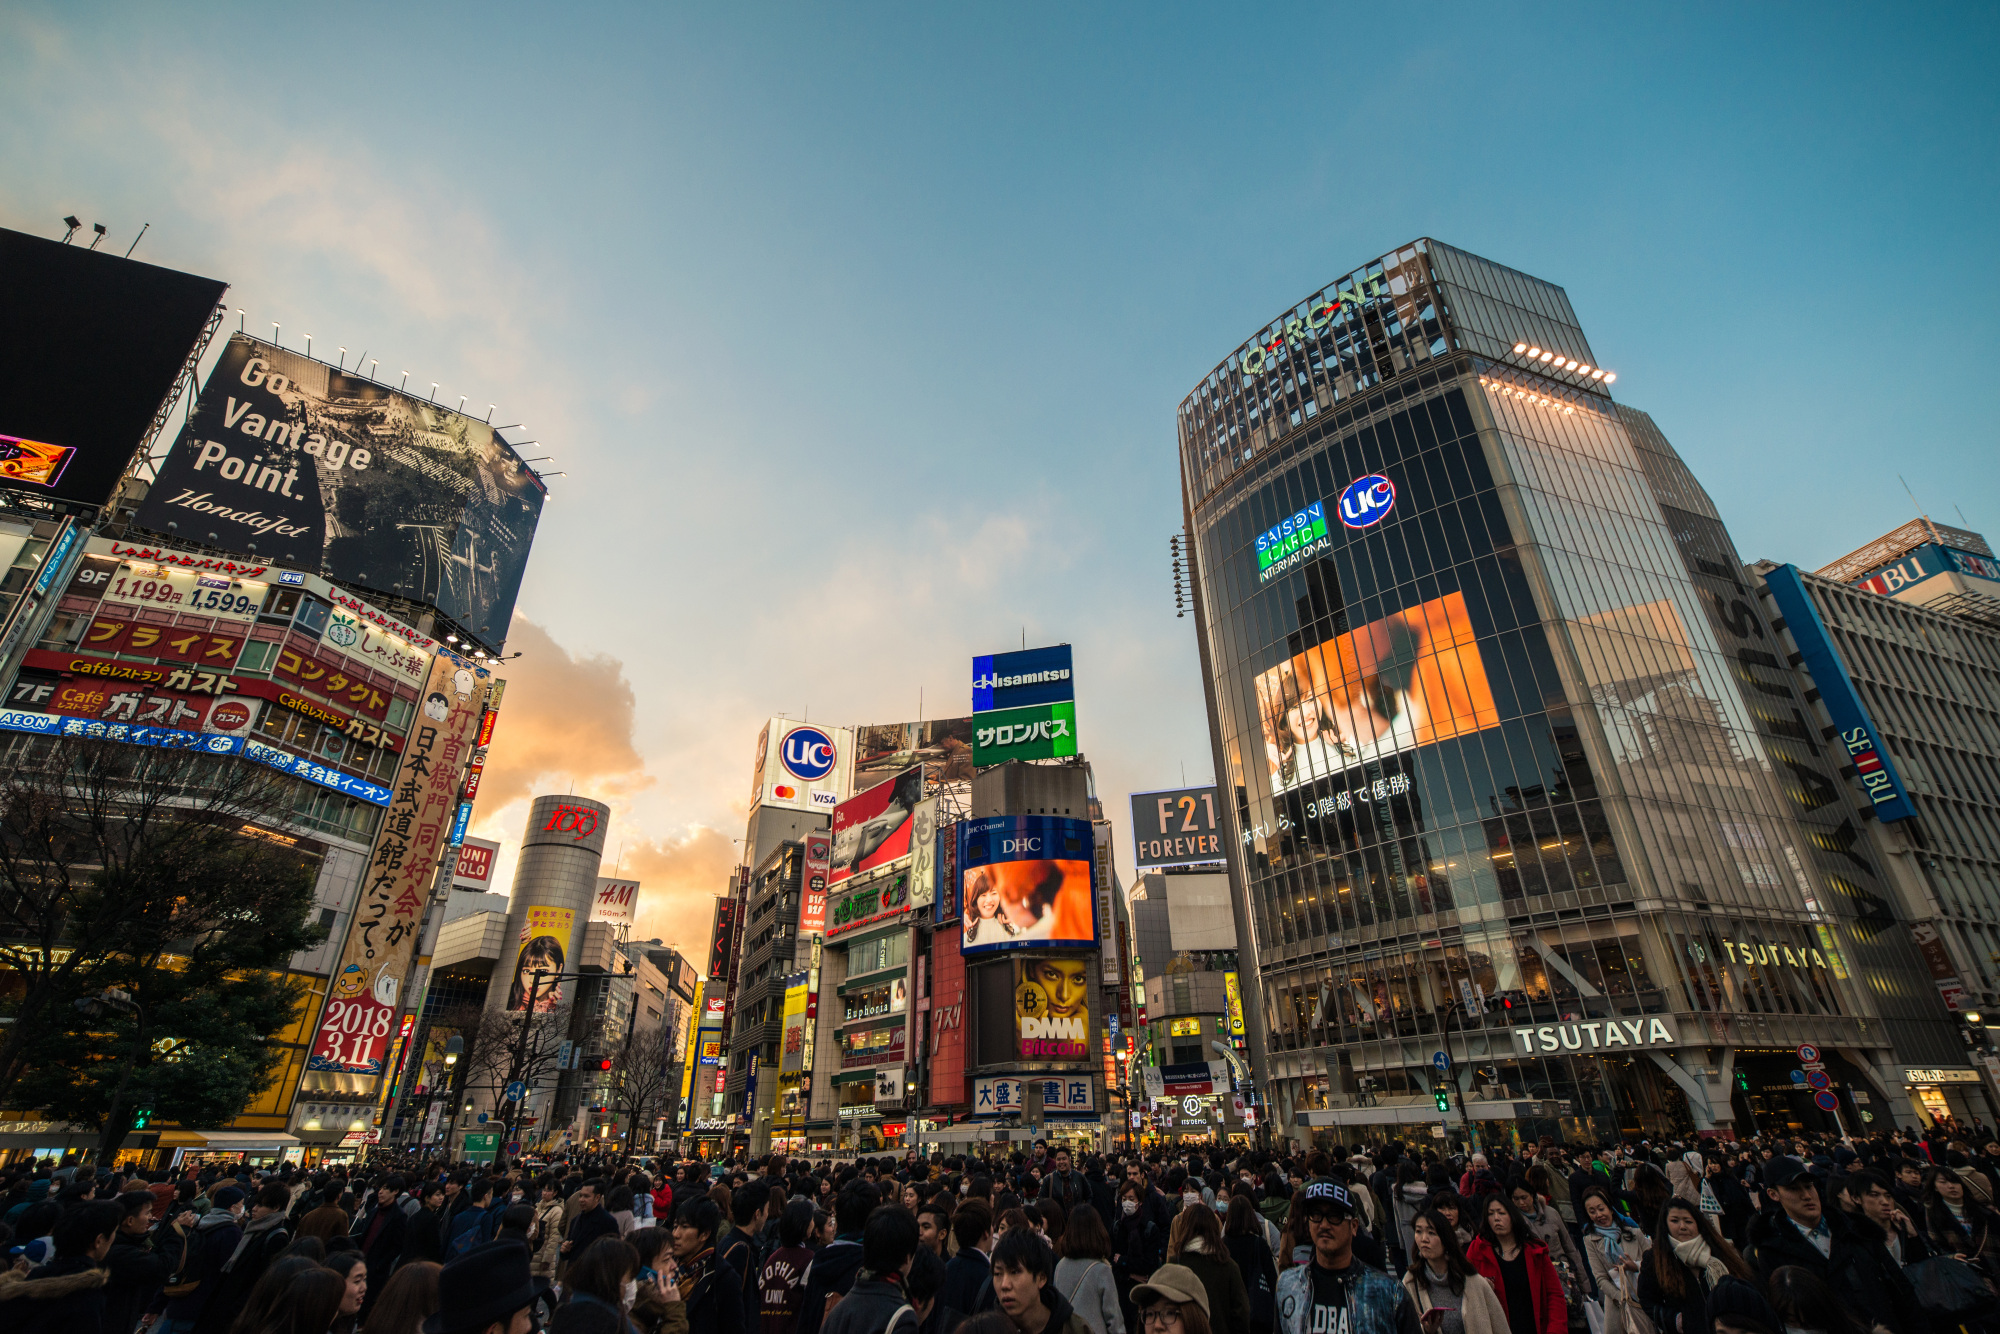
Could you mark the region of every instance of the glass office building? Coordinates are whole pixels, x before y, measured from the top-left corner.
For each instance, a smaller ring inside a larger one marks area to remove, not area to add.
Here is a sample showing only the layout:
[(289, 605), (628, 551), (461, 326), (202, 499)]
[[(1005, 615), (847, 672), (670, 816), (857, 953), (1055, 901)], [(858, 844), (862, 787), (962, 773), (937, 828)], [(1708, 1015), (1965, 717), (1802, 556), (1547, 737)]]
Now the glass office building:
[[(1760, 677), (1772, 635), (1712, 504), (1647, 417), (1619, 406), (1561, 288), (1433, 241), (1416, 241), (1323, 288), (1236, 349), (1181, 404), (1177, 422), (1196, 611), (1217, 771), (1235, 824), (1238, 932), (1262, 974), (1250, 1032), (1279, 1135), (1423, 1134), (1441, 1119), (1484, 1136), (1574, 1136), (1907, 1121), (1901, 1063), (1964, 1063), (1964, 1052), (1878, 872), (1855, 848), (1859, 805), (1782, 671)], [(1792, 1078), (1804, 1043), (1820, 1047), (1829, 1100)], [(1445, 1052), (1451, 1111), (1442, 1119), (1433, 1100)]]

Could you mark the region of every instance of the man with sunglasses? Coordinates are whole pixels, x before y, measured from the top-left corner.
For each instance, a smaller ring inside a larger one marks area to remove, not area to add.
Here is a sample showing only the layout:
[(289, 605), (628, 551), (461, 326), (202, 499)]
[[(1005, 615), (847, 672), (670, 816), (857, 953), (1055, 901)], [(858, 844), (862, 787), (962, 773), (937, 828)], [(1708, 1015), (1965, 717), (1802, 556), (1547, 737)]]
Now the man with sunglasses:
[(1321, 1178), (1307, 1184), (1302, 1209), (1313, 1251), (1311, 1262), (1285, 1270), (1277, 1285), (1278, 1334), (1420, 1334), (1420, 1324), (1413, 1303), (1400, 1283), (1356, 1258), (1355, 1243), (1359, 1225), (1352, 1199), (1341, 1183)]

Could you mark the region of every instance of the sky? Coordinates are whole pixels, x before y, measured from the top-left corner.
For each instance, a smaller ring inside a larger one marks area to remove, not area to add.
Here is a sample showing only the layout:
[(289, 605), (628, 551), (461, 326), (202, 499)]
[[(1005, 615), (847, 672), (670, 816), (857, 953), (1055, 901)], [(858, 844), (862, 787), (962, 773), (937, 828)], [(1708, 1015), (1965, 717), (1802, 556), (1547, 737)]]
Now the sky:
[(1427, 234), (1564, 286), (1620, 400), (1649, 411), (1712, 493), (1745, 556), (1819, 566), (1924, 510), (2000, 538), (1994, 414), (2000, 12), (1990, 6), (676, 5), (176, 6), (12, 0), (0, 11), (0, 226), (59, 237), (65, 213), (104, 224), (119, 251), (151, 223), (134, 257), (226, 280), (249, 331), (323, 354), (343, 345), (521, 424), (556, 471), (509, 639), (509, 689), (472, 831), (502, 840), (505, 886), (532, 794), (573, 790), (612, 804), (606, 863), (642, 880), (639, 930), (704, 954), (710, 902), (738, 857), (757, 731), (774, 714), (845, 725), (968, 712), (972, 655), (1066, 640), (1076, 653), (1079, 732), (1131, 878), (1125, 794), (1213, 777), (1192, 620), (1175, 618), (1167, 542), (1181, 525), (1173, 414), (1181, 398), (1239, 342), (1326, 281)]

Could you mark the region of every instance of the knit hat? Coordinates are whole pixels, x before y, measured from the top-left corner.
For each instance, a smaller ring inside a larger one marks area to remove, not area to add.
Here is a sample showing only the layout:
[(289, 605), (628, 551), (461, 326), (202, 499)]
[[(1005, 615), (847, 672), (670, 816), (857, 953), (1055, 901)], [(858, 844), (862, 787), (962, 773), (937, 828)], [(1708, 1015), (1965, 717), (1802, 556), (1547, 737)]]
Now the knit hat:
[(239, 1187), (232, 1185), (216, 1190), (210, 1197), (212, 1208), (228, 1210), (246, 1198), (245, 1192)]

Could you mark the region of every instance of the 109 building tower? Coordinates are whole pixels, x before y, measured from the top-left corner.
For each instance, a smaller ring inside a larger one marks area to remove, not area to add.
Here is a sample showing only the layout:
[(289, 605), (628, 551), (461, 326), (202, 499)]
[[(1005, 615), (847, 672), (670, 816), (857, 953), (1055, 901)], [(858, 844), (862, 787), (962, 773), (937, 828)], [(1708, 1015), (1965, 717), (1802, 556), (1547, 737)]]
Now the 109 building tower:
[[(1871, 807), (1789, 669), (1779, 633), (1708, 497), (1648, 417), (1619, 404), (1561, 288), (1432, 240), (1417, 240), (1326, 286), (1235, 349), (1180, 405), (1177, 422), (1195, 611), (1218, 780), (1230, 809), (1238, 934), (1260, 975), (1245, 1016), (1278, 1135), (1351, 1139), (1440, 1120), (1484, 1138), (1911, 1123), (1907, 1068), (1967, 1065), (1964, 1042), (1928, 981), (1906, 918), (1863, 836)], [(1821, 1049), (1822, 1077), (1790, 1099), (1802, 1043)]]

